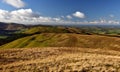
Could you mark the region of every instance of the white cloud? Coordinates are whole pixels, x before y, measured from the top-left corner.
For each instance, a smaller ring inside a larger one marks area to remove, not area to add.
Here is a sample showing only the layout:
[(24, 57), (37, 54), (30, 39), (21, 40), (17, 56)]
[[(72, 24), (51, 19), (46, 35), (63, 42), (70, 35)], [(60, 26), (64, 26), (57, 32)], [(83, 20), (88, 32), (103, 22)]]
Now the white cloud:
[(85, 18), (85, 14), (81, 12), (77, 11), (78, 12), (73, 13), (73, 16), (79, 18)]
[(32, 9), (22, 9), (11, 11), (1, 10), (0, 8), (0, 22), (12, 22), (17, 23), (30, 24), (34, 24), (32, 23), (36, 24), (41, 23), (47, 23), (45, 24), (49, 23), (53, 23), (60, 22), (62, 21), (61, 18), (57, 18), (47, 17), (42, 16), (37, 13), (32, 11)]
[(108, 20), (102, 19), (90, 21), (85, 20), (83, 21), (75, 21), (74, 19), (72, 20), (66, 20), (64, 19), (65, 16), (62, 17), (64, 18), (59, 17), (50, 17), (42, 16), (37, 13), (33, 11), (31, 10), (33, 9), (22, 9), (11, 11), (4, 10), (0, 9), (0, 22), (8, 22), (9, 23), (10, 22), (15, 23), (30, 24), (120, 24), (120, 21), (112, 20)]
[(11, 10), (11, 15), (18, 16), (31, 17), (39, 17), (39, 14), (35, 13), (30, 9), (18, 9), (20, 10), (12, 11)]
[(65, 16), (69, 19), (72, 19), (72, 16), (69, 15)]
[(21, 0), (3, 0), (4, 2), (12, 6), (17, 8), (21, 8), (25, 6), (25, 3)]
[(9, 12), (5, 10), (0, 10), (0, 18), (7, 19), (5, 18), (9, 17)]

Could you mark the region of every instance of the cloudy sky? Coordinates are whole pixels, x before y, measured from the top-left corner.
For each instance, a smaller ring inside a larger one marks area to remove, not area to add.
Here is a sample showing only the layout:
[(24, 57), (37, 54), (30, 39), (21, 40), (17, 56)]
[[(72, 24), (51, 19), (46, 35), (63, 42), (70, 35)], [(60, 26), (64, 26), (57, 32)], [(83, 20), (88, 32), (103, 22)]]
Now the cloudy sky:
[(0, 22), (11, 22), (15, 23), (30, 24), (120, 24), (120, 0), (0, 0)]

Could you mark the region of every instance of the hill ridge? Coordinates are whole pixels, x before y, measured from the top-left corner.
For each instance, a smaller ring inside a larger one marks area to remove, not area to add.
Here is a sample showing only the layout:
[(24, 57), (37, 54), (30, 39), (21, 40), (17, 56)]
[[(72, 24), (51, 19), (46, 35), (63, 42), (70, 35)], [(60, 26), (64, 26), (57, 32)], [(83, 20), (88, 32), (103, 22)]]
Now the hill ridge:
[(62, 33), (58, 33), (60, 34), (54, 33), (40, 33), (42, 34), (37, 34), (30, 36), (24, 37), (11, 42), (1, 46), (0, 48), (27, 48), (31, 47), (29, 48), (34, 47), (75, 47), (90, 48), (102, 48), (107, 49), (120, 50), (120, 38), (112, 37), (103, 36), (95, 35), (82, 35), (78, 34)]

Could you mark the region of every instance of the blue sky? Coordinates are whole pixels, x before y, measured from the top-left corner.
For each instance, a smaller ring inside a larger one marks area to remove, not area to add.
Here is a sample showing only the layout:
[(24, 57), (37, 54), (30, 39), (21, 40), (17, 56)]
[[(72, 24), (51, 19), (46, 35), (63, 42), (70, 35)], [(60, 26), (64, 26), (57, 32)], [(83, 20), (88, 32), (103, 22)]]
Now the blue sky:
[(8, 22), (22, 23), (27, 24), (37, 24), (41, 23), (46, 24), (80, 24), (120, 24), (120, 0), (1, 0), (0, 3), (0, 12), (1, 18), (0, 16), (1, 21)]

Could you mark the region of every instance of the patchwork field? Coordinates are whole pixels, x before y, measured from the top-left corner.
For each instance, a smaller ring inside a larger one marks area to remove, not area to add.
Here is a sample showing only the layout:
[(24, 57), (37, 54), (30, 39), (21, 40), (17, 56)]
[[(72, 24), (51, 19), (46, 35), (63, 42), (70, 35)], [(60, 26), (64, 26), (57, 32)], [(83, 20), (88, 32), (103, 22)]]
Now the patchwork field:
[(110, 50), (106, 49), (102, 49), (96, 48), (98, 49), (84, 48), (66, 47), (48, 47), (44, 48), (30, 48), (18, 49), (1, 49), (0, 52), (0, 72), (120, 72), (120, 52), (118, 51)]

